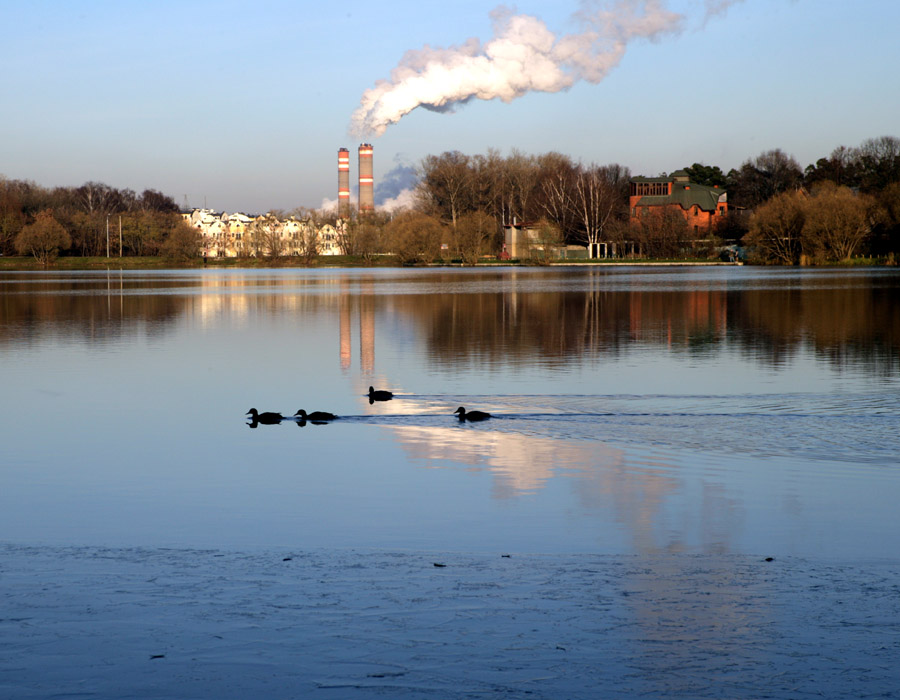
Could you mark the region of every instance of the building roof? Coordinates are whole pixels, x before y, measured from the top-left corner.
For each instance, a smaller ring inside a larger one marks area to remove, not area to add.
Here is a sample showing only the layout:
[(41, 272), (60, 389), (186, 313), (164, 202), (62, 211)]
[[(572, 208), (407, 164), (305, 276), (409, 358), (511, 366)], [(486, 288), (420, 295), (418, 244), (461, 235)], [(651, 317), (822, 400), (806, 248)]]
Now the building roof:
[[(672, 176), (663, 178), (652, 178), (636, 177), (631, 180), (636, 183), (671, 183), (672, 195), (644, 195), (636, 202), (634, 206), (661, 206), (677, 204), (686, 210), (696, 206), (705, 211), (715, 211), (719, 202), (727, 201), (727, 193), (723, 189), (701, 185), (684, 180), (680, 174), (675, 172)], [(678, 171), (686, 175), (684, 171)]]

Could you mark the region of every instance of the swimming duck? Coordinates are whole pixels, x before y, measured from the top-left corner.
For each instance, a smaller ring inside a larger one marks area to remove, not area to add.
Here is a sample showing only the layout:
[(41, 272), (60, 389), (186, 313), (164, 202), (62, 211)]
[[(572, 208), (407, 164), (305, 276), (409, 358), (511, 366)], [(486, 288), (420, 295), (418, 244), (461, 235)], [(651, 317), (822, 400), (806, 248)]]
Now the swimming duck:
[(393, 399), (393, 393), (389, 391), (383, 390), (376, 390), (371, 385), (369, 388), (368, 396), (370, 404), (374, 403), (376, 401), (387, 401)]
[(294, 414), (294, 418), (299, 416), (300, 420), (307, 421), (329, 421), (338, 418), (338, 416), (329, 412), (319, 411), (314, 411), (308, 414), (305, 410), (301, 409)]
[(468, 411), (468, 413), (464, 407), (460, 407), (453, 413), (458, 415), (460, 421), (482, 421), (491, 418), (491, 414), (486, 412), (478, 411)]
[(251, 420), (255, 423), (268, 424), (276, 424), (285, 418), (280, 413), (274, 412), (267, 412), (259, 413), (256, 408), (252, 408), (246, 413), (251, 416)]

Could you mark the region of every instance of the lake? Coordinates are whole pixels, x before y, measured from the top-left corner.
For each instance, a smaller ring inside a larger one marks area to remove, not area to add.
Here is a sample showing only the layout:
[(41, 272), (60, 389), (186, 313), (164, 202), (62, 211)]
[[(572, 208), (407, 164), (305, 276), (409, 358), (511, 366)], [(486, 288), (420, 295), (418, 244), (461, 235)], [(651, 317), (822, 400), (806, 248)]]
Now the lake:
[[(900, 512), (900, 272), (887, 269), (797, 269), (613, 266), (485, 269), (243, 270), (0, 273), (0, 365), (2, 369), (0, 540), (17, 544), (240, 548), (272, 547), (491, 552), (638, 554), (742, 554), (846, 559), (896, 559)], [(330, 424), (247, 425), (250, 407), (292, 415), (298, 410), (327, 410), (342, 416)], [(458, 406), (492, 412), (493, 419), (463, 424), (452, 413)], [(395, 392), (392, 401), (369, 403), (368, 386)]]

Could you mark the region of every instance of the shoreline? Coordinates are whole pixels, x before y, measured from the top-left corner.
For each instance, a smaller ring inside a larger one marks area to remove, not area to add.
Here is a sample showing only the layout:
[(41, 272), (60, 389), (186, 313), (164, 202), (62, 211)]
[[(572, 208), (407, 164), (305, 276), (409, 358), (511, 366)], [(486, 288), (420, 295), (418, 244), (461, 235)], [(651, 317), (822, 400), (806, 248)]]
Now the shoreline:
[(807, 266), (757, 265), (741, 261), (693, 260), (653, 260), (599, 259), (595, 261), (563, 261), (540, 264), (512, 261), (489, 261), (472, 264), (465, 264), (458, 262), (446, 262), (409, 266), (399, 264), (390, 259), (377, 262), (339, 256), (338, 260), (331, 261), (321, 258), (311, 265), (304, 265), (289, 258), (276, 262), (268, 259), (252, 260), (242, 259), (210, 260), (185, 263), (179, 263), (158, 258), (145, 258), (67, 257), (59, 258), (51, 265), (43, 267), (32, 259), (21, 257), (0, 257), (0, 272), (40, 272), (126, 270), (161, 270), (182, 269), (187, 270), (238, 269), (355, 269), (360, 268), (383, 269), (472, 269), (578, 267), (588, 268), (601, 267), (763, 267), (783, 269), (795, 269), (799, 267), (814, 269), (883, 268), (896, 267), (881, 259), (863, 259), (842, 264), (814, 265)]

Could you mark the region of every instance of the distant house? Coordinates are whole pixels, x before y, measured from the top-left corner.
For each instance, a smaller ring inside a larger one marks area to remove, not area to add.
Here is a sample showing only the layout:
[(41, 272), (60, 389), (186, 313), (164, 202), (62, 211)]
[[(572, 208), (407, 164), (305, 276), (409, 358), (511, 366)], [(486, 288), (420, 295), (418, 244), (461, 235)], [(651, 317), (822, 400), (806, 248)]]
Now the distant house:
[(338, 232), (331, 224), (318, 225), (313, 219), (291, 216), (282, 220), (270, 213), (258, 216), (250, 216), (240, 212), (230, 214), (204, 209), (197, 209), (182, 213), (182, 218), (202, 235), (202, 256), (210, 258), (235, 257), (249, 255), (269, 254), (279, 256), (300, 255), (304, 249), (304, 238), (314, 231), (318, 241), (318, 255), (336, 255), (341, 253)]
[(518, 222), (514, 220), (512, 224), (506, 224), (503, 226), (504, 234), (504, 239), (503, 252), (512, 258), (518, 258), (527, 257), (532, 249), (538, 244), (538, 229), (533, 225), (522, 222)]
[(694, 232), (702, 232), (714, 230), (728, 211), (727, 193), (723, 189), (691, 183), (687, 172), (680, 170), (667, 177), (652, 178), (636, 177), (630, 181), (630, 197), (629, 202), (631, 223), (636, 224), (653, 212), (678, 211), (683, 214), (688, 224)]
[(500, 259), (538, 257), (549, 259), (577, 259), (589, 257), (586, 246), (556, 244), (552, 244), (545, 253), (544, 249), (548, 242), (541, 239), (541, 230), (537, 225), (513, 220), (512, 224), (503, 225), (504, 241)]

